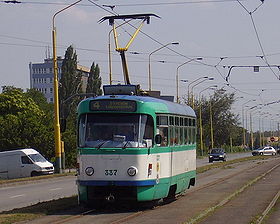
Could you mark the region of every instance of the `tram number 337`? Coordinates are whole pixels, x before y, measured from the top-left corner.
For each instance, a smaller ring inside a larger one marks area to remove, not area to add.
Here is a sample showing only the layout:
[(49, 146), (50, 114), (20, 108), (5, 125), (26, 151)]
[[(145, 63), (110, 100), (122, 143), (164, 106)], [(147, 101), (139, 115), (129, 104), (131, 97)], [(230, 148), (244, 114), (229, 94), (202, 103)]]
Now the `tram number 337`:
[(117, 170), (105, 170), (105, 175), (108, 176), (113, 176), (117, 175)]

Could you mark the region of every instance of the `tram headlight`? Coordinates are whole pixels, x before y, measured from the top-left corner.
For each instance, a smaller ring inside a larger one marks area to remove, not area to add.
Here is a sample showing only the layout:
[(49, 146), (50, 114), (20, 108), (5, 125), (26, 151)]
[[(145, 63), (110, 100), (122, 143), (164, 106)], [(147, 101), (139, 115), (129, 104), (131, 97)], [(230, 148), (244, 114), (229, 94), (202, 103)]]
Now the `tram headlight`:
[(132, 166), (128, 168), (127, 173), (129, 176), (134, 176), (138, 173), (138, 169), (135, 167)]
[(85, 173), (89, 176), (92, 176), (94, 174), (94, 170), (93, 167), (88, 167), (85, 169)]

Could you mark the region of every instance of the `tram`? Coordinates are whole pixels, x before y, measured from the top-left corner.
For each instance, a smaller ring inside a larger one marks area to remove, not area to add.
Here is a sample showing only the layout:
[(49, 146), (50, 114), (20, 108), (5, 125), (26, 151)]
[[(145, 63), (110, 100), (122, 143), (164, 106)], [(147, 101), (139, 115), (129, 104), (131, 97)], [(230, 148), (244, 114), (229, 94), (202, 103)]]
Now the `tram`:
[(78, 104), (78, 167), (77, 182), (79, 203), (98, 207), (106, 202), (128, 201), (135, 202), (153, 201), (176, 196), (195, 184), (196, 176), (196, 115), (191, 107), (148, 96), (135, 95), (136, 89), (133, 85), (117, 85), (104, 87), (104, 95), (85, 99)]

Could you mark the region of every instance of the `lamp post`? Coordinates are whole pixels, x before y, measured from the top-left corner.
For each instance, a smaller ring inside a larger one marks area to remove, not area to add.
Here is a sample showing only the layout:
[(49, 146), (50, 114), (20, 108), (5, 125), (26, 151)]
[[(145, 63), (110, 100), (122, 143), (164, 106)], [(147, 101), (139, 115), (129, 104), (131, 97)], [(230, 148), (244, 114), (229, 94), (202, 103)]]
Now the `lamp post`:
[(192, 108), (194, 108), (194, 96), (193, 91), (194, 87), (208, 80), (212, 81), (213, 80), (215, 79), (213, 77), (209, 77), (209, 78), (203, 80), (199, 82), (192, 86), (191, 90), (192, 100)]
[(205, 77), (200, 77), (189, 83), (188, 88), (188, 104), (190, 104), (190, 93), (189, 88), (190, 90), (190, 85), (200, 80), (201, 79), (206, 79), (210, 77), (206, 76), (203, 76)]
[(164, 48), (170, 45), (177, 45), (180, 43), (176, 42), (171, 42), (169, 43), (168, 43), (153, 51), (149, 54), (149, 60), (148, 73), (149, 81), (148, 79), (149, 91), (153, 90), (152, 89), (151, 76), (151, 55), (156, 52), (162, 49), (163, 48)]
[(260, 137), (262, 141), (261, 142), (261, 146), (264, 146), (264, 137), (265, 139), (264, 132), (264, 127), (263, 123), (264, 119), (265, 116), (263, 115), (265, 115), (269, 112), (263, 112), (265, 113), (261, 113), (260, 116), (260, 124), (261, 128), (260, 128), (262, 135), (261, 133)]
[(211, 148), (214, 148), (214, 140), (213, 129), (213, 125), (212, 110), (211, 99), (210, 97), (209, 103), (210, 117), (210, 129), (211, 143)]
[(191, 62), (192, 61), (197, 60), (201, 60), (204, 58), (199, 57), (197, 58), (193, 58), (179, 65), (176, 70), (176, 91), (177, 95), (176, 100), (177, 98), (177, 103), (179, 103), (179, 68), (186, 64)]
[(253, 134), (252, 123), (252, 112), (257, 109), (260, 109), (257, 107), (263, 104), (259, 104), (257, 105), (252, 107), (247, 110), (250, 111), (250, 126), (251, 140), (251, 149), (253, 149), (254, 145), (253, 139), (254, 141), (253, 137), (254, 138)]
[(202, 114), (201, 103), (201, 99), (200, 94), (204, 91), (208, 89), (211, 89), (219, 87), (216, 85), (212, 85), (214, 86), (210, 86), (206, 88), (199, 92), (199, 109), (200, 125), (200, 142), (201, 154), (203, 157), (203, 135), (202, 120)]
[(53, 51), (53, 57), (54, 77), (54, 124), (55, 144), (55, 154), (56, 158), (55, 165), (55, 170), (58, 174), (62, 172), (62, 168), (61, 153), (62, 153), (60, 129), (59, 116), (59, 107), (58, 86), (58, 67), (57, 62), (56, 41), (56, 35), (55, 18), (58, 14), (71, 7), (82, 1), (83, 0), (79, 0), (64, 8), (55, 13), (52, 18), (52, 31)]
[[(245, 148), (246, 142), (245, 127), (244, 120), (244, 105), (245, 105), (250, 102), (256, 101), (255, 98), (254, 100), (250, 100), (246, 102), (243, 104), (242, 105), (242, 118), (243, 132), (243, 145)], [(246, 121), (246, 125), (247, 127), (247, 123)]]

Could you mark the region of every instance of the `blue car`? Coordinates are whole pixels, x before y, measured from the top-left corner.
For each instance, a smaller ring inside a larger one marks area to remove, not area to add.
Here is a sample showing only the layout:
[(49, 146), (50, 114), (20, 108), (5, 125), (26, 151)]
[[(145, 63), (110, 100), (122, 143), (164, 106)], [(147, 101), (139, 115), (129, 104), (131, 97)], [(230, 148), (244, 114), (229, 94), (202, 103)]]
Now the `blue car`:
[(220, 148), (213, 148), (209, 154), (209, 163), (212, 163), (214, 161), (226, 161), (226, 154), (224, 149)]

